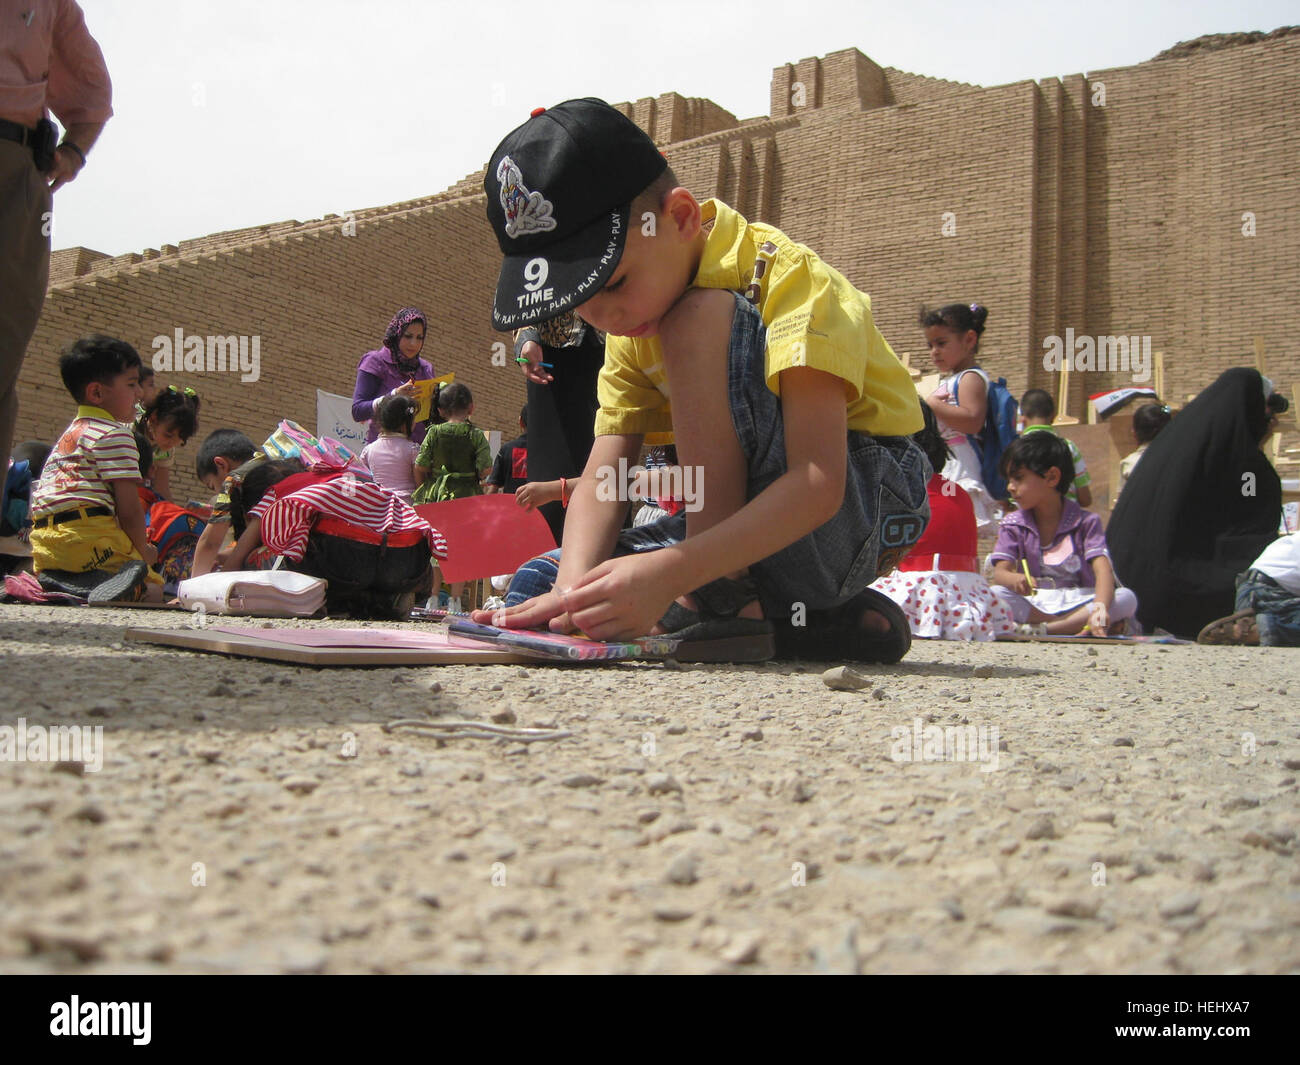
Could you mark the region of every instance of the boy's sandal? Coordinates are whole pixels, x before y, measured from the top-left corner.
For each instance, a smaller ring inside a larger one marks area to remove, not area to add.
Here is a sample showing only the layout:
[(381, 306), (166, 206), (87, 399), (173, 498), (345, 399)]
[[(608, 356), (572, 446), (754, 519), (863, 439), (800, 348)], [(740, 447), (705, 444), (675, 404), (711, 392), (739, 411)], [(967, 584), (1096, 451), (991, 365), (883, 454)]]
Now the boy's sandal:
[(148, 575), (148, 566), (142, 561), (131, 561), (126, 563), (114, 574), (102, 581), (91, 590), (87, 598), (91, 605), (109, 602), (134, 602), (143, 598)]
[[(910, 626), (905, 613), (892, 599), (874, 589), (866, 588), (845, 603), (828, 610), (808, 611), (804, 625), (793, 625), (790, 619), (783, 619), (777, 623), (777, 651), (780, 658), (804, 658), (822, 661), (850, 661), (878, 664), (895, 664), (910, 650), (912, 639)], [(888, 621), (888, 628), (883, 632), (875, 632), (861, 627), (862, 615), (868, 611), (879, 613)]]
[(739, 579), (719, 578), (690, 593), (700, 609), (692, 610), (674, 602), (659, 622), (665, 637), (681, 640), (671, 657), (683, 662), (761, 662), (772, 658), (775, 653), (774, 627), (767, 619), (750, 619), (736, 616), (741, 609), (758, 599), (758, 587), (751, 575)]
[(1197, 644), (1218, 645), (1235, 645), (1258, 646), (1260, 641), (1254, 610), (1243, 610), (1212, 622), (1203, 628), (1197, 637)]

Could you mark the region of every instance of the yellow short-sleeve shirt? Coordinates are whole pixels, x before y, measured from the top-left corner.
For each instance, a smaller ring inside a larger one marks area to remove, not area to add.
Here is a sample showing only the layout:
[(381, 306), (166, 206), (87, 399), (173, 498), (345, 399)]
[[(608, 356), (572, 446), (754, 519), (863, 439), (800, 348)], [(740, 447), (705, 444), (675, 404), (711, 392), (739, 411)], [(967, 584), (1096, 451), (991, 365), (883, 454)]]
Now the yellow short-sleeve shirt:
[[(848, 428), (880, 436), (910, 435), (923, 427), (915, 388), (908, 373), (874, 325), (869, 298), (807, 248), (767, 224), (751, 223), (719, 200), (707, 200), (702, 206), (703, 222), (713, 224), (692, 286), (741, 292), (757, 306), (767, 330), (765, 380), (772, 393), (780, 394), (780, 372), (803, 365), (839, 376), (846, 383)], [(608, 337), (598, 388), (596, 435), (645, 433), (649, 444), (671, 439), (671, 405), (659, 338)]]

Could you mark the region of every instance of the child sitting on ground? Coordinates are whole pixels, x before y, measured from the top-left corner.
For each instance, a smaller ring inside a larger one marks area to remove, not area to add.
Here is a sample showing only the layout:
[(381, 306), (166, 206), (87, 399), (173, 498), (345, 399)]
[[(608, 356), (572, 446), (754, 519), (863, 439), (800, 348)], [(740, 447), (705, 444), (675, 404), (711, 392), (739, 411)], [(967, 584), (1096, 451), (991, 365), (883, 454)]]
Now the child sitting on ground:
[[(55, 445), (31, 498), (33, 567), (46, 590), (73, 593), (97, 602), (145, 599), (149, 565), (156, 561), (156, 550), (147, 540), (144, 514), (137, 488), (140, 482), (139, 453), (128, 423), (139, 394), (140, 357), (131, 345), (105, 335), (87, 335), (69, 345), (59, 360), (62, 380), (79, 407), (76, 416)], [(147, 598), (161, 602), (161, 585), (151, 584)]]
[(1197, 643), (1300, 647), (1300, 533), (1292, 533), (1279, 538), (1267, 547), (1246, 572), (1236, 578), (1235, 612), (1206, 626), (1198, 636)]
[[(518, 607), (480, 617), (512, 627), (544, 626), (610, 640), (667, 631), (681, 641), (677, 656), (685, 660), (752, 661), (787, 653), (897, 662), (911, 643), (906, 619), (891, 600), (867, 588), (879, 569), (889, 570), (919, 536), (928, 515), (925, 460), (908, 435), (922, 428), (910, 378), (873, 323), (869, 299), (813, 253), (769, 225), (751, 223), (720, 201), (700, 202), (679, 183), (653, 141), (627, 118), (600, 100), (584, 98), (541, 111), (503, 140), (493, 155), (485, 176), (489, 216), (505, 258), (495, 298), (494, 326), (504, 331), (576, 310), (583, 321), (607, 334), (593, 449), (570, 500), (555, 589)], [(647, 434), (673, 432), (682, 463), (704, 469), (708, 481), (701, 508), (620, 534), (628, 506), (627, 492), (598, 492), (612, 470), (636, 462)]]
[(232, 520), (240, 535), (225, 568), (241, 569), (252, 550), (262, 547), (285, 558), (293, 569), (327, 580), (327, 609), (348, 614), (401, 619), (408, 617), (418, 591), (429, 587), (431, 558), (445, 557), (446, 547), (442, 537), (404, 502), (375, 483), (355, 480), (343, 467), (327, 468), (319, 464), (309, 472), (295, 459), (265, 461), (246, 474), (232, 502)]
[[(1009, 610), (994, 594), (979, 570), (976, 524), (971, 500), (963, 488), (936, 472), (927, 484), (931, 519), (919, 541), (900, 563), (898, 571), (878, 579), (871, 587), (891, 597), (907, 615), (913, 637), (989, 641), (1016, 629)], [(922, 401), (925, 428), (915, 437), (935, 470), (943, 469), (950, 455), (932, 409)]]
[[(430, 426), (416, 459), (415, 479), (419, 486), (413, 496), (413, 503), (433, 503), (483, 494), (481, 483), (491, 470), (491, 452), (486, 436), (469, 421), (475, 407), (469, 387), (454, 381), (438, 393), (438, 409), (445, 419), (443, 423)], [(465, 581), (450, 583), (448, 609), (451, 613), (463, 613), (462, 595)], [(436, 608), (442, 578), (439, 573), (434, 583), (429, 608)]]
[[(1056, 433), (1051, 425), (1056, 413), (1055, 403), (1050, 393), (1042, 389), (1030, 389), (1024, 393), (1020, 401), (1020, 409), (1024, 419), (1023, 433), (1042, 431)], [(1092, 502), (1091, 478), (1080, 450), (1074, 442), (1062, 436), (1069, 450), (1074, 466), (1075, 476), (1068, 489), (1067, 497), (1086, 510)]]
[(954, 303), (932, 310), (922, 308), (919, 317), (933, 362), (943, 375), (937, 388), (925, 401), (938, 418), (944, 439), (952, 455), (941, 472), (944, 477), (964, 488), (971, 499), (979, 533), (991, 534), (997, 526), (1002, 509), (984, 484), (979, 456), (967, 436), (984, 432), (988, 408), (989, 377), (975, 360), (988, 312), (982, 305)]
[(180, 389), (173, 385), (158, 391), (150, 403), (137, 407), (138, 411), (133, 430), (141, 457), (140, 467), (144, 483), (159, 499), (170, 500), (170, 475), (176, 448), (184, 446), (198, 429), (199, 395), (191, 388)]
[(191, 576), (199, 576), (222, 568), (234, 545), (231, 520), (231, 495), (246, 474), (267, 459), (244, 433), (228, 428), (213, 431), (202, 443), (196, 457), (196, 474), (201, 483), (214, 493), (207, 522), (195, 548)]
[(391, 395), (384, 398), (377, 407), (376, 414), (380, 427), (379, 436), (362, 450), (360, 458), (373, 474), (377, 483), (410, 504), (415, 489), (414, 464), (419, 449), (411, 439), (418, 405), (413, 399), (399, 395)]
[(1037, 432), (1017, 438), (1003, 455), (1002, 469), (1018, 509), (1002, 521), (995, 547), (989, 558), (994, 562), (993, 591), (1007, 606), (1017, 624), (1028, 624), (1049, 635), (1073, 635), (1088, 630), (1097, 635), (1123, 633), (1127, 619), (1136, 617), (1137, 599), (1132, 590), (1118, 587), (1099, 517), (1065, 497), (1074, 474), (1066, 442), (1052, 433)]
[(1143, 405), (1135, 411), (1131, 427), (1131, 432), (1137, 448), (1122, 459), (1119, 466), (1119, 482), (1117, 493), (1122, 490), (1150, 444), (1169, 422), (1172, 417), (1171, 409), (1166, 405), (1152, 403)]

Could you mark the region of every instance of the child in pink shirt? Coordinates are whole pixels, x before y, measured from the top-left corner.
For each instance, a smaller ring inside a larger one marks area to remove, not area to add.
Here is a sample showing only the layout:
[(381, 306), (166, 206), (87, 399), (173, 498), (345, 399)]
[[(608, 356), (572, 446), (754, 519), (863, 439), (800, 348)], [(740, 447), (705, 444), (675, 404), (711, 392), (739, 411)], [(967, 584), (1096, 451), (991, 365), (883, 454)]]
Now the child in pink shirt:
[(418, 447), (411, 439), (417, 405), (413, 399), (398, 395), (385, 398), (378, 407), (377, 415), (381, 430), (377, 438), (362, 450), (361, 459), (373, 474), (377, 483), (409, 504), (415, 489), (414, 468)]

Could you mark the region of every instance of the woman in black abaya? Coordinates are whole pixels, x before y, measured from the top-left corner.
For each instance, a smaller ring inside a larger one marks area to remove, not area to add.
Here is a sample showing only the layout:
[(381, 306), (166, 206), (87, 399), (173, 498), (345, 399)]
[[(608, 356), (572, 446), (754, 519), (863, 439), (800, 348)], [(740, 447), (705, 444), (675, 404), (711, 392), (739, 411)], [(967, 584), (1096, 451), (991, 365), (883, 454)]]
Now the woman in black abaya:
[(1107, 541), (1118, 576), (1139, 598), (1139, 618), (1148, 632), (1157, 627), (1193, 640), (1203, 626), (1233, 611), (1236, 579), (1277, 535), (1282, 503), (1280, 479), (1260, 448), (1272, 426), (1263, 377), (1254, 369), (1236, 368), (1226, 371), (1183, 410), (1152, 443), (1127, 484), (1107, 527)]

